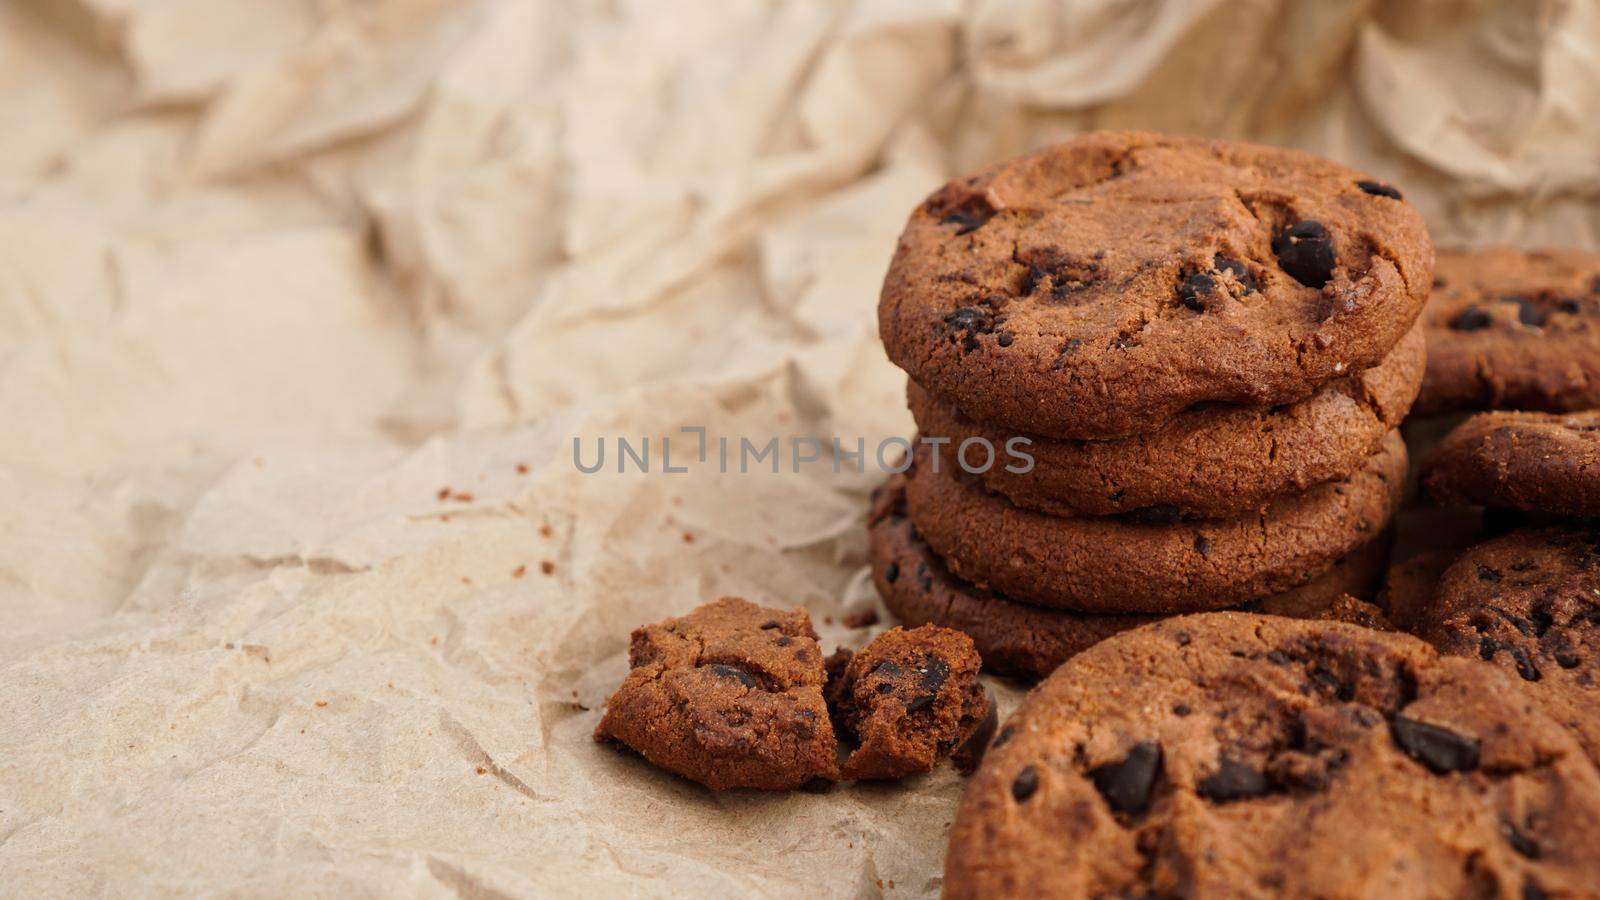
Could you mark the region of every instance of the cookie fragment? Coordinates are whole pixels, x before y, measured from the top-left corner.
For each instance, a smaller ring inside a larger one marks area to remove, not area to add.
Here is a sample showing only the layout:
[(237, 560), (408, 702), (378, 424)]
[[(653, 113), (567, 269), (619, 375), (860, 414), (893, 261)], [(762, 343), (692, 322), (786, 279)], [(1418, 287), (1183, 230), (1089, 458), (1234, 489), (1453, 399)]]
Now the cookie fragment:
[(897, 627), (884, 632), (849, 659), (828, 690), (836, 718), (845, 732), (858, 738), (859, 745), (846, 759), (842, 772), (845, 779), (876, 780), (898, 779), (931, 771), (937, 763), (968, 743), (993, 714), (993, 701), (977, 677), (982, 662), (970, 638), (959, 632), (929, 624), (909, 630)]
[(687, 615), (637, 629), (632, 635), (629, 653), (630, 673), (612, 697), (593, 737), (624, 745), (658, 766), (716, 790), (734, 788), (795, 789), (817, 779), (838, 780), (835, 733), (822, 695), (827, 679), (817, 637), (804, 610), (774, 611), (731, 596), (700, 607)]

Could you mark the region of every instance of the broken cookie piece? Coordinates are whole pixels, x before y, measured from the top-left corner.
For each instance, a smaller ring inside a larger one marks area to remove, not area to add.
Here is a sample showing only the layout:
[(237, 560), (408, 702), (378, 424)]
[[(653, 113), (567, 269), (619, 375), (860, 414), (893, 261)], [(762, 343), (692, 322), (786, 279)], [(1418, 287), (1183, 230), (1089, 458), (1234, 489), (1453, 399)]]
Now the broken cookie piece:
[(626, 745), (656, 765), (716, 790), (733, 788), (794, 789), (818, 779), (839, 779), (834, 732), (823, 696), (827, 675), (815, 632), (804, 609), (781, 611), (763, 608), (738, 598), (721, 598), (686, 615), (635, 630), (631, 639), (628, 676), (611, 698), (594, 738)]
[(843, 767), (843, 778), (870, 780), (897, 779), (931, 771), (938, 762), (968, 744), (987, 722), (993, 722), (993, 702), (977, 677), (982, 662), (970, 638), (958, 631), (925, 624), (909, 631), (898, 627), (883, 633), (847, 661), (829, 688), (836, 723), (859, 739), (859, 747), (850, 754)]

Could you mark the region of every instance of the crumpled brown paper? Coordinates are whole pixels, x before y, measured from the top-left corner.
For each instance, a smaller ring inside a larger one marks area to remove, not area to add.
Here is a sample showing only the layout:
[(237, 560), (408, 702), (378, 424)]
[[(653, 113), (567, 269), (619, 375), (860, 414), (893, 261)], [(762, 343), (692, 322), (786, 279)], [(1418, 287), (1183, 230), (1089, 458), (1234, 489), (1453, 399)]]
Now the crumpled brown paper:
[[(830, 623), (875, 601), (864, 575), (863, 500), (876, 476), (816, 463), (798, 474), (662, 473), (658, 439), (697, 425), (715, 437), (841, 436), (847, 447), (909, 432), (902, 385), (874, 337), (875, 291), (905, 213), (946, 176), (1088, 128), (1132, 126), (1262, 139), (1322, 151), (1401, 185), (1445, 241), (1600, 244), (1600, 13), (1587, 3), (1149, 0), (571, 3), (560, 0), (20, 0), (0, 6), (0, 478), (8, 502), (0, 530), (0, 884), (20, 895), (216, 893), (437, 895), (934, 895), (960, 780), (950, 769), (896, 786), (843, 786), (825, 794), (711, 794), (589, 740), (600, 705), (622, 675), (628, 630), (725, 593), (811, 608), (828, 647), (869, 637)], [(576, 472), (571, 440), (657, 438), (650, 475)]]

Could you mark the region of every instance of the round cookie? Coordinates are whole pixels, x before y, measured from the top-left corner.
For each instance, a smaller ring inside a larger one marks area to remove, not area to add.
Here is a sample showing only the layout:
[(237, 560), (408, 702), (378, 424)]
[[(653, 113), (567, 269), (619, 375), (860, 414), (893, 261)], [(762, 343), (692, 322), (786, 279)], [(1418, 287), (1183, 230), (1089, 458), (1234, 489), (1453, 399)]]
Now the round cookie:
[(935, 396), (977, 421), (1058, 438), (1113, 438), (1154, 431), (1185, 408), (1210, 401), (1272, 406), (1305, 398), (1326, 382), (1378, 364), (1411, 328), (1428, 294), (1434, 254), (1422, 217), (1394, 191), (1335, 163), (1297, 151), (1233, 142), (1110, 132), (1085, 135), (945, 185), (916, 208), (902, 234), (880, 295), (879, 331), (891, 360)]
[(1555, 527), (1515, 532), (1470, 549), (1441, 576), (1431, 603), (1422, 610), (1413, 631), (1446, 654), (1487, 660), (1520, 677), (1552, 716), (1570, 728), (1593, 759), (1600, 763), (1600, 528)]
[[(930, 623), (963, 631), (972, 638), (987, 670), (1032, 679), (1044, 677), (1069, 658), (1112, 635), (1156, 621), (1160, 617), (1148, 615), (1100, 615), (1048, 609), (1020, 603), (957, 579), (918, 535), (903, 513), (903, 482), (895, 475), (881, 490), (868, 525), (873, 581), (888, 610), (900, 620), (912, 625)], [(1328, 572), (1287, 593), (1249, 604), (1249, 610), (1306, 619), (1338, 614), (1345, 620), (1382, 611), (1347, 596), (1370, 597), (1387, 557), (1387, 541), (1381, 537), (1352, 552)]]
[(1600, 516), (1600, 411), (1561, 414), (1507, 412), (1478, 414), (1457, 427), (1436, 447), (1422, 469), (1422, 485), (1429, 496), (1440, 503), (1478, 505), (1575, 516)]
[(1457, 410), (1514, 409), (1562, 412), (1600, 407), (1600, 254), (1574, 250), (1522, 250), (1503, 248), (1440, 251), (1432, 296), (1423, 315), (1429, 343), (1429, 363), (1416, 411), (1422, 416)]
[[(1180, 414), (1160, 430), (1134, 438), (1106, 441), (1071, 441), (1037, 437), (1016, 449), (1033, 457), (1028, 472), (1011, 472), (1018, 465), (1008, 455), (979, 474), (984, 484), (1020, 506), (1059, 516), (1113, 515), (1151, 506), (1174, 508), (1188, 516), (1228, 518), (1263, 509), (1276, 497), (1351, 475), (1377, 450), (1386, 436), (1403, 422), (1421, 382), (1427, 354), (1421, 328), (1415, 328), (1379, 366), (1331, 383), (1307, 399), (1280, 407), (1213, 406)], [(922, 435), (949, 438), (953, 451), (976, 439), (1004, 454), (1013, 435), (1002, 428), (971, 421), (912, 382), (908, 384), (908, 403)], [(970, 459), (981, 461), (985, 452), (982, 444), (971, 444)]]
[(1443, 656), (1413, 637), (1348, 625), (1236, 613), (1216, 613), (1170, 619), (1113, 637), (1067, 662), (1029, 695), (1001, 729), (959, 804), (945, 863), (945, 898), (1072, 897), (1592, 897), (1600, 872), (1600, 773), (1567, 732), (1532, 703), (1513, 677), (1477, 662)]
[(1090, 612), (1169, 614), (1230, 607), (1289, 590), (1331, 567), (1335, 560), (1381, 533), (1400, 503), (1407, 457), (1399, 433), (1391, 433), (1378, 452), (1350, 479), (1319, 485), (1301, 495), (1282, 498), (1261, 514), (1222, 520), (1142, 517), (1056, 518), (1022, 508), (960, 476), (948, 459), (935, 471), (929, 445), (918, 444), (906, 480), (907, 512), (920, 533), (958, 577), (1036, 605)]

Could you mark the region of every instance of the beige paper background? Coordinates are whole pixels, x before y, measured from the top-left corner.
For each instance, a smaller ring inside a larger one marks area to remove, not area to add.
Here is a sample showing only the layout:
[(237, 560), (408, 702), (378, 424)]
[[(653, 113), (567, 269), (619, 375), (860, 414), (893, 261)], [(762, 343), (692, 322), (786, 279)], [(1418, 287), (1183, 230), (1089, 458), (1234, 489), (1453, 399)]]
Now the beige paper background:
[[(808, 606), (819, 620), (871, 604), (860, 521), (873, 477), (815, 467), (801, 475), (577, 475), (569, 459), (572, 435), (661, 435), (689, 425), (732, 437), (801, 434), (877, 440), (909, 432), (901, 385), (874, 337), (875, 291), (904, 214), (947, 176), (1088, 128), (1133, 126), (1259, 139), (1315, 149), (1402, 185), (1442, 242), (1600, 245), (1600, 6), (1581, 0), (1211, 0), (870, 0), (827, 2), (416, 0), (9, 0), (0, 4), (0, 521), (0, 892), (14, 896), (207, 894), (403, 896), (933, 894), (960, 780), (948, 770), (898, 786), (846, 786), (822, 795), (711, 794), (589, 742), (598, 707), (622, 675), (628, 629), (724, 593)], [(868, 636), (824, 624), (826, 645)]]

